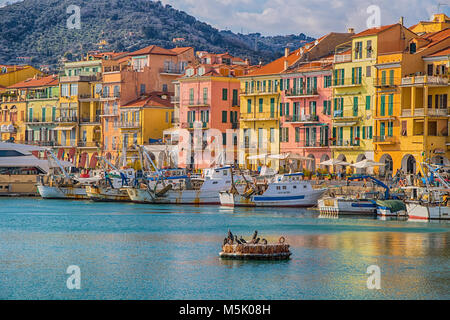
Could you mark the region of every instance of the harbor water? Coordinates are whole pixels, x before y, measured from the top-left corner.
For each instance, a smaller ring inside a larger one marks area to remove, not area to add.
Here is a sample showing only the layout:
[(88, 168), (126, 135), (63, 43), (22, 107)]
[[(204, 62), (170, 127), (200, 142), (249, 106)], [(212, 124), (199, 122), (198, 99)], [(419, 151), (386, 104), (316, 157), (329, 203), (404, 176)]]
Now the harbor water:
[[(319, 218), (317, 212), (312, 210), (265, 208), (226, 208), (218, 206), (189, 206), (147, 205), (127, 203), (94, 203), (87, 201), (65, 201), (30, 198), (0, 198), (0, 299), (450, 299), (450, 222), (434, 222), (381, 221), (369, 218)], [(228, 230), (249, 239), (255, 229), (270, 242), (283, 235), (291, 246), (292, 258), (287, 261), (239, 261), (221, 260), (218, 255)], [(79, 266), (81, 274), (81, 288), (72, 290), (67, 288), (67, 268), (72, 265)], [(368, 267), (374, 265), (380, 268), (381, 289), (367, 289)]]

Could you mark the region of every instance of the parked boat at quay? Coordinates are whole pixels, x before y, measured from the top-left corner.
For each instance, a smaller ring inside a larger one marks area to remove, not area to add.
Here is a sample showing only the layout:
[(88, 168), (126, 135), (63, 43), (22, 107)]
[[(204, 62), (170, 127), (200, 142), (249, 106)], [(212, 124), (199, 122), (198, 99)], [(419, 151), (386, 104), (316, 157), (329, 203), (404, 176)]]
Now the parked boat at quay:
[[(373, 216), (378, 215), (382, 216), (385, 211), (381, 210), (377, 212), (377, 205), (376, 201), (382, 199), (388, 199), (391, 197), (388, 186), (379, 180), (369, 175), (357, 175), (347, 179), (348, 183), (353, 180), (369, 180), (374, 184), (369, 192), (366, 187), (360, 188), (348, 186), (344, 187), (340, 187), (334, 190), (330, 188), (330, 194), (326, 197), (318, 200), (318, 207), (321, 214), (328, 215), (366, 215)], [(383, 188), (385, 192), (380, 192), (376, 186)], [(347, 189), (347, 193), (343, 194), (343, 189)], [(340, 191), (340, 195), (336, 193)]]
[(202, 178), (192, 179), (186, 175), (178, 176), (164, 176), (164, 169), (160, 173), (161, 175), (156, 184), (152, 178), (152, 184), (146, 184), (138, 188), (130, 187), (126, 189), (132, 202), (162, 204), (220, 204), (219, 192), (231, 186), (231, 177), (230, 175), (231, 167), (222, 167), (213, 169)]
[[(52, 164), (48, 162), (48, 160), (39, 158), (40, 154), (46, 150), (42, 147), (22, 144), (18, 144), (11, 142), (0, 142), (0, 196), (33, 196), (37, 195), (36, 181), (39, 175), (48, 173)], [(72, 166), (72, 164), (67, 162), (61, 162), (66, 166)]]
[(326, 188), (313, 189), (310, 182), (302, 179), (304, 173), (293, 173), (289, 174), (276, 175), (270, 182), (262, 184), (255, 183), (247, 188), (242, 194), (234, 187), (229, 190), (220, 191), (220, 203), (224, 206), (250, 206), (273, 207), (311, 207), (316, 205), (319, 198), (326, 192)]

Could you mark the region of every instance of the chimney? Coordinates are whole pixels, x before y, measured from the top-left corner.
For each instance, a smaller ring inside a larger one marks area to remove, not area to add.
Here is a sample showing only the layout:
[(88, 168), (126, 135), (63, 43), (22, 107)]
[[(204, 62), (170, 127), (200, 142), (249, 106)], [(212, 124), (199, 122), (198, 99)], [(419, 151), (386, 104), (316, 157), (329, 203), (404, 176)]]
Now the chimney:
[(285, 57), (288, 57), (290, 53), (290, 50), (287, 46), (285, 49)]
[(289, 66), (289, 64), (287, 58), (284, 62), (284, 70), (287, 70)]
[(354, 32), (354, 28), (348, 28), (347, 31), (347, 33), (353, 34)]
[(403, 27), (404, 23), (404, 17), (402, 17), (404, 16), (400, 17), (399, 21), (399, 25), (400, 23)]

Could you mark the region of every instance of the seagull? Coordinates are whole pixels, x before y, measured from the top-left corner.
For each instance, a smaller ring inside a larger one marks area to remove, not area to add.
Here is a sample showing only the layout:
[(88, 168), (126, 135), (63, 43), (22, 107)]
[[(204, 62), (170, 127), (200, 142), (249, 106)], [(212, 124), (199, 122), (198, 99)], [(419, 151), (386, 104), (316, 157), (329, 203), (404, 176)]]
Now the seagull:
[(254, 243), (255, 244), (257, 244), (260, 240), (260, 238), (257, 238)]
[(234, 239), (238, 244), (242, 244), (240, 240), (239, 242), (239, 240), (235, 234), (235, 239)]
[(262, 243), (266, 245), (267, 244), (267, 240), (263, 238), (261, 241)]
[(228, 229), (228, 239), (229, 239), (233, 240), (234, 238), (232, 233), (230, 229)]
[(226, 245), (228, 242), (228, 238), (224, 238), (223, 245)]
[(246, 243), (247, 243), (245, 239), (243, 239), (242, 235), (239, 240), (240, 240), (240, 242), (245, 244)]
[(255, 231), (252, 238), (253, 241), (256, 240), (258, 232), (256, 229)]

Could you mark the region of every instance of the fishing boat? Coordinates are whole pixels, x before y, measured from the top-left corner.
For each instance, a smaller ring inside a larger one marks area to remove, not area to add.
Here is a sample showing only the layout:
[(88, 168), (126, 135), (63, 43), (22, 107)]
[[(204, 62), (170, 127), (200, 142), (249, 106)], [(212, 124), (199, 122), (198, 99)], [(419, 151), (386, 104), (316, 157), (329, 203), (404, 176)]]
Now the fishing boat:
[(230, 188), (231, 184), (231, 180), (230, 173), (231, 167), (216, 168), (202, 178), (191, 178), (187, 175), (179, 176), (163, 176), (164, 171), (161, 171), (161, 176), (156, 181), (150, 180), (151, 184), (144, 184), (139, 188), (126, 188), (130, 198), (133, 202), (143, 203), (166, 204), (206, 204), (211, 205), (220, 204), (219, 191)]
[(318, 208), (321, 214), (326, 216), (333, 215), (362, 215), (375, 216), (377, 213), (377, 207), (376, 200), (386, 199), (390, 199), (389, 187), (379, 180), (369, 175), (357, 175), (347, 179), (349, 182), (353, 180), (371, 180), (374, 184), (384, 188), (384, 195), (377, 191), (370, 191), (356, 192), (354, 188), (350, 194), (336, 194), (332, 191), (330, 191), (330, 195), (319, 200), (318, 203)]
[(382, 220), (393, 219), (391, 218), (400, 219), (407, 219), (407, 211), (405, 203), (401, 200), (395, 200), (391, 199), (389, 200), (376, 200), (377, 210), (377, 217)]
[(119, 169), (112, 164), (104, 157), (98, 157), (104, 170), (101, 176), (101, 180), (94, 184), (86, 186), (86, 193), (88, 198), (94, 201), (101, 202), (127, 202), (131, 200), (125, 187), (129, 186), (136, 178), (136, 173), (134, 169), (128, 168)]
[(440, 171), (444, 168), (440, 166), (433, 166), (426, 163), (422, 163), (429, 169), (429, 177), (422, 179), (426, 186), (424, 187), (407, 187), (409, 194), (409, 199), (405, 201), (409, 220), (416, 221), (443, 220), (450, 220), (450, 204), (449, 200), (450, 194), (450, 185), (447, 179), (442, 176)]
[(326, 192), (326, 188), (317, 189), (313, 189), (310, 182), (302, 179), (303, 173), (286, 174), (276, 175), (271, 181), (261, 184), (256, 183), (251, 186), (249, 185), (243, 193), (239, 192), (234, 188), (220, 192), (220, 202), (222, 206), (229, 206), (233, 207), (238, 206), (285, 207), (311, 207), (316, 205), (319, 198)]

